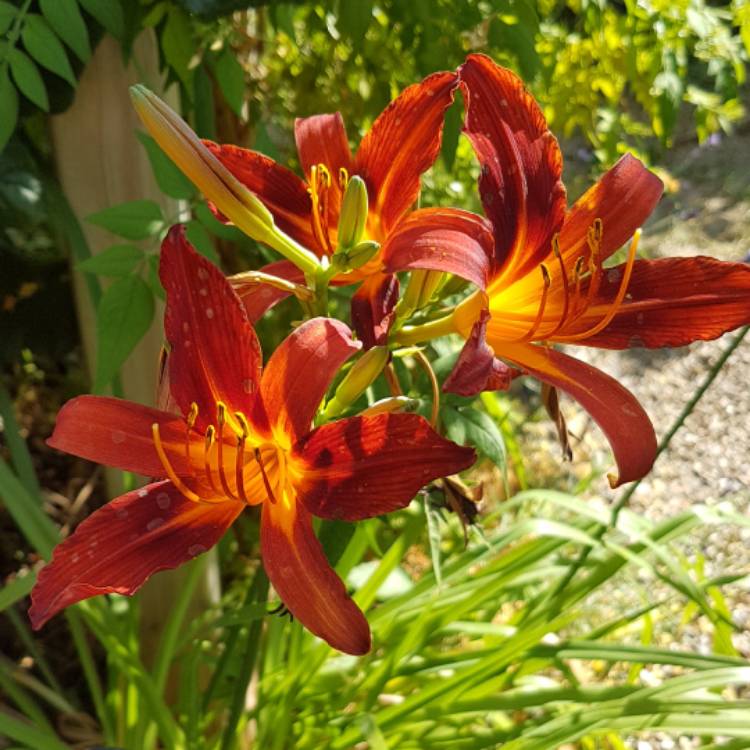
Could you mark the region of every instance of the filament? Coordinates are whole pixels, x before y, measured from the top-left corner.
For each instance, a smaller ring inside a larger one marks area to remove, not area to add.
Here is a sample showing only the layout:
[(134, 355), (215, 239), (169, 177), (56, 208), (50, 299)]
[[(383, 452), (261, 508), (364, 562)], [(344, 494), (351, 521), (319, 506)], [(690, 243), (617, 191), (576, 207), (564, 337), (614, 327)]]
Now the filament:
[(201, 502), (201, 497), (185, 485), (183, 481), (178, 477), (167, 456), (162, 444), (159, 427), (158, 423), (152, 423), (152, 437), (155, 448), (160, 461), (169, 479), (182, 494), (191, 501), (197, 502)]
[(624, 271), (616, 297), (610, 306), (607, 313), (598, 323), (588, 330), (564, 337), (564, 341), (574, 341), (584, 339), (595, 335), (605, 328), (611, 321), (619, 310), (624, 299), (631, 276), (635, 260), (637, 248), (641, 233), (641, 229), (637, 229), (634, 235), (630, 247)]
[(269, 500), (274, 504), (276, 503), (276, 499), (270, 484), (261, 455), (260, 449), (255, 448), (254, 454), (259, 466), (262, 478), (267, 494)]
[(568, 280), (565, 265), (559, 246), (559, 238), (556, 233), (552, 240), (552, 246), (553, 252), (558, 262), (563, 285), (564, 300), (563, 305), (563, 310), (557, 325), (544, 337), (550, 337), (560, 330), (567, 318), (569, 310), (569, 291)]
[(204, 454), (204, 469), (212, 490), (218, 495), (221, 494), (215, 484), (210, 462), (210, 452), (215, 439), (215, 429), (213, 425), (209, 425), (205, 433)]
[(221, 486), (225, 494), (233, 499), (238, 499), (229, 486), (225, 472), (223, 450), (223, 429), (226, 422), (226, 405), (222, 402), (217, 402), (217, 435), (218, 457), (218, 469)]
[(244, 480), (244, 453), (245, 443), (249, 434), (249, 426), (245, 417), (241, 412), (235, 412), (235, 418), (237, 418), (243, 430), (243, 434), (238, 439), (235, 460), (235, 477), (237, 489), (240, 499), (248, 505), (250, 504), (245, 491)]
[(543, 281), (543, 288), (542, 295), (536, 317), (533, 324), (527, 333), (515, 341), (522, 342), (526, 342), (532, 340), (541, 323), (546, 306), (546, 303), (551, 282), (549, 272), (544, 264), (540, 264)]

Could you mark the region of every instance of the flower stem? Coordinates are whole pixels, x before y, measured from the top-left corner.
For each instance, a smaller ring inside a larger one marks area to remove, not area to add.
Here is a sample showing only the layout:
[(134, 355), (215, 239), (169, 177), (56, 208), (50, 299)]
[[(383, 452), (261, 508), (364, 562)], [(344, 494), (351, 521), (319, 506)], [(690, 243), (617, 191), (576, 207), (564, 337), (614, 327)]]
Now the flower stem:
[(407, 346), (431, 340), (443, 336), (458, 332), (452, 314), (415, 326), (405, 326), (394, 334), (390, 339), (391, 343), (402, 346)]

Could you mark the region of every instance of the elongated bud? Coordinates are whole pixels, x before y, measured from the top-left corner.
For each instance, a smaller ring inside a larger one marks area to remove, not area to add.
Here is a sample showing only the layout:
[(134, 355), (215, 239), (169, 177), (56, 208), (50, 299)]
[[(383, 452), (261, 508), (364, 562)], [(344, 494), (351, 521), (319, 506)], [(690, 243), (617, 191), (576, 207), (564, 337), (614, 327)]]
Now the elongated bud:
[(365, 230), (368, 213), (368, 198), (366, 185), (360, 177), (356, 175), (349, 179), (342, 202), (338, 226), (337, 245), (336, 253), (345, 252), (360, 242)]
[(387, 347), (373, 347), (364, 353), (354, 364), (339, 385), (333, 398), (329, 401), (324, 410), (324, 417), (328, 419), (341, 413), (347, 408), (365, 391), (381, 372), (388, 360), (389, 352)]
[(374, 403), (369, 407), (361, 411), (358, 416), (373, 416), (384, 413), (407, 412), (413, 412), (417, 410), (420, 404), (420, 400), (403, 396), (396, 396), (382, 399)]
[(346, 269), (355, 269), (364, 265), (376, 255), (380, 248), (380, 244), (374, 241), (368, 240), (363, 240), (346, 253)]
[(319, 261), (313, 253), (298, 244), (276, 226), (272, 215), (260, 199), (236, 178), (206, 146), (182, 119), (165, 103), (145, 87), (139, 84), (131, 87), (130, 92), (134, 107), (147, 130), (166, 154), (220, 211), (225, 216), (242, 231), (249, 236), (274, 248), (306, 273), (314, 273), (319, 267)]
[(403, 297), (399, 305), (398, 317), (404, 320), (409, 318), (413, 312), (426, 306), (445, 280), (446, 273), (439, 271), (417, 269), (410, 274), (408, 285)]

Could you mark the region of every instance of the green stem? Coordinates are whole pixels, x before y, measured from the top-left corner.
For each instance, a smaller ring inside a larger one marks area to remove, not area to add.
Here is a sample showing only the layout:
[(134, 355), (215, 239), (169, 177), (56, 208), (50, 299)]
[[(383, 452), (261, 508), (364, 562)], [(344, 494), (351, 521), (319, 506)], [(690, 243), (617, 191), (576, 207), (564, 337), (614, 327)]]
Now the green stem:
[(391, 337), (391, 343), (402, 346), (414, 345), (457, 332), (452, 314), (415, 326), (405, 326)]
[[(725, 348), (716, 363), (710, 368), (703, 381), (683, 408), (669, 429), (659, 442), (655, 456), (655, 460), (661, 455), (714, 381), (725, 364), (750, 330), (750, 326), (745, 326), (734, 337)], [(554, 600), (550, 609), (550, 617), (555, 617), (561, 608), (564, 591), (588, 559), (594, 546), (586, 546), (581, 551), (549, 596), (542, 599), (542, 605), (550, 599)], [(641, 478), (631, 484), (623, 493), (613, 507), (609, 523), (601, 526), (591, 535), (597, 541), (601, 540), (608, 531), (616, 527), (621, 512), (625, 507), (642, 481)]]

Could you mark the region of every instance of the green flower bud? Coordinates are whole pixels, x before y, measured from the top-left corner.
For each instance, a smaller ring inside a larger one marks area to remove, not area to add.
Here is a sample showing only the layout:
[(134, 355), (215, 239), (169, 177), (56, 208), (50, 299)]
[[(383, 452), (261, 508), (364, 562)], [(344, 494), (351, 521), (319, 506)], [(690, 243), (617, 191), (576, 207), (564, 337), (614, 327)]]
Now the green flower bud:
[(337, 246), (336, 253), (345, 252), (360, 242), (365, 230), (368, 213), (368, 198), (366, 185), (360, 177), (355, 175), (348, 182), (342, 202), (338, 227)]
[(368, 240), (364, 240), (355, 245), (350, 251), (346, 253), (346, 266), (349, 270), (358, 268), (362, 266), (374, 257), (380, 249), (380, 244), (374, 241)]
[(339, 385), (334, 396), (327, 404), (324, 411), (324, 417), (328, 419), (341, 413), (347, 408), (366, 390), (382, 371), (388, 360), (389, 352), (387, 347), (373, 347), (364, 353), (354, 364)]

